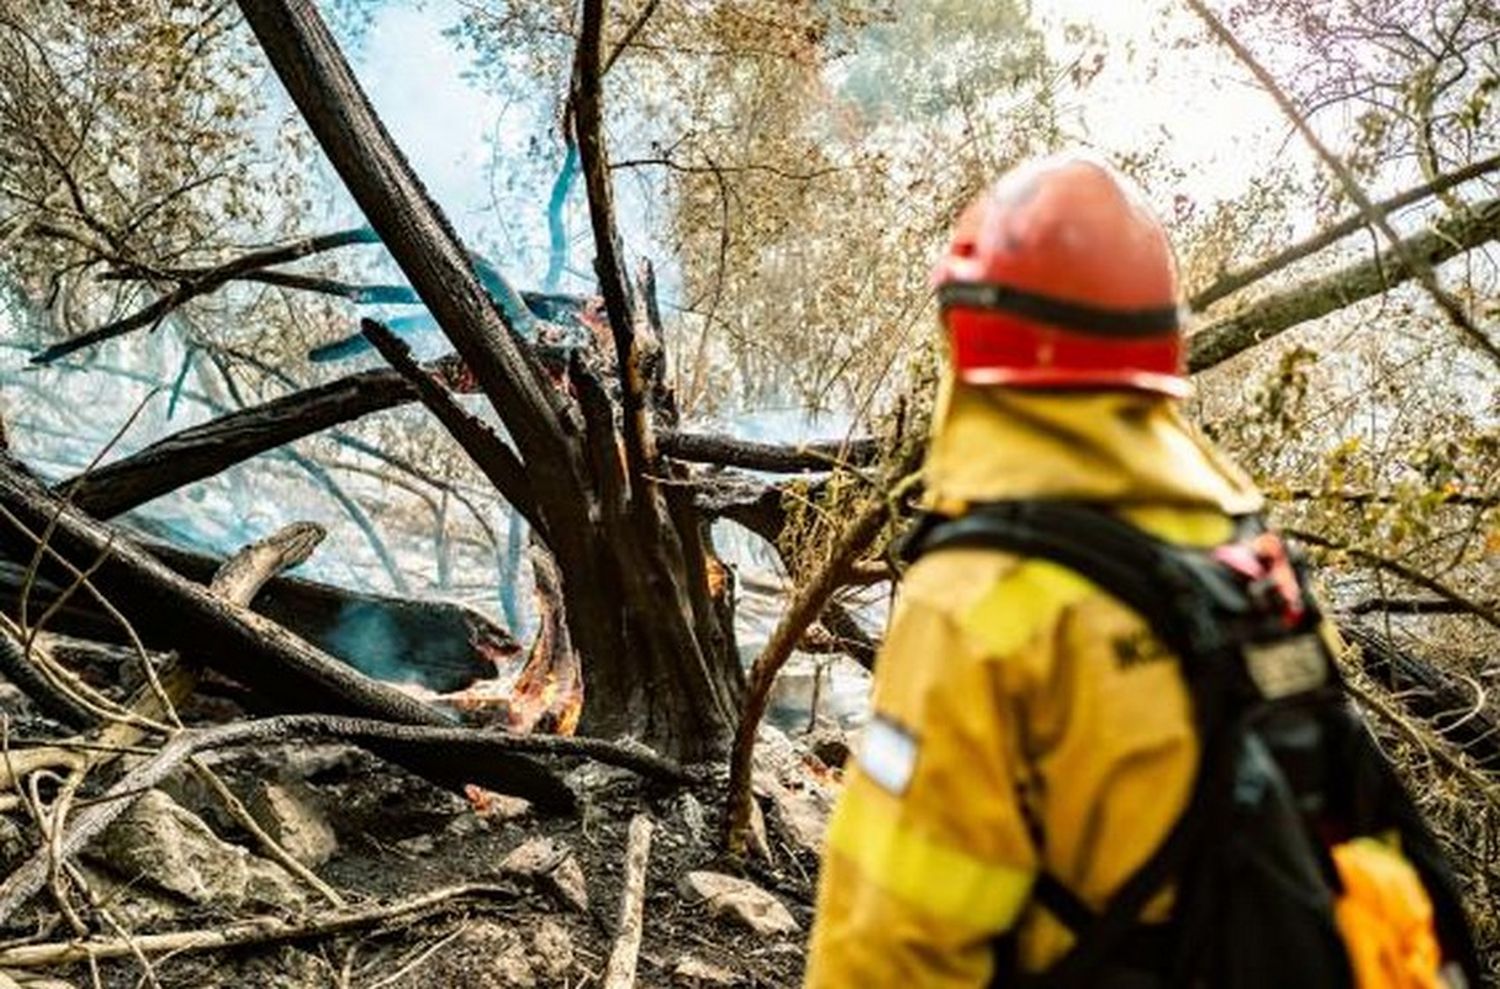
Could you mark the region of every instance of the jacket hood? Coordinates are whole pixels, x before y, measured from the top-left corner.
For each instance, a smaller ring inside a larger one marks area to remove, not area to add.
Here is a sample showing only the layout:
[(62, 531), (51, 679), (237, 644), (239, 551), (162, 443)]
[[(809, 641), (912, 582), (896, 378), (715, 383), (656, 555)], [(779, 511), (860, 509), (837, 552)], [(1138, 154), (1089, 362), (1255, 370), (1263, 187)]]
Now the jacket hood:
[(1156, 505), (1217, 510), (1233, 516), (1260, 510), (1263, 500), (1249, 478), (1217, 450), (1189, 424), (1175, 401), (1159, 396), (1121, 391), (1034, 391), (966, 385), (949, 378), (942, 385), (933, 419), (933, 433), (924, 471), (928, 507), (951, 513), (972, 502), (1013, 499), (1074, 499), (1132, 505)]

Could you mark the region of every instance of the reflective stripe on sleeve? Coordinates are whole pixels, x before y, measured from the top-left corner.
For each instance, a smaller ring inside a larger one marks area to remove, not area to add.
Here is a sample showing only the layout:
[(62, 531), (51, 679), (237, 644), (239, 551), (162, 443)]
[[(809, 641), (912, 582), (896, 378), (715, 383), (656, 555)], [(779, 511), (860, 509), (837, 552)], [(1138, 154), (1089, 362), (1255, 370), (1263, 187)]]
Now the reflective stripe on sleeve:
[(936, 841), (899, 822), (899, 803), (855, 780), (846, 790), (830, 823), (828, 847), (850, 861), (864, 879), (925, 913), (987, 932), (999, 933), (1012, 927), (1026, 903), (1035, 874), (1030, 870), (991, 863)]

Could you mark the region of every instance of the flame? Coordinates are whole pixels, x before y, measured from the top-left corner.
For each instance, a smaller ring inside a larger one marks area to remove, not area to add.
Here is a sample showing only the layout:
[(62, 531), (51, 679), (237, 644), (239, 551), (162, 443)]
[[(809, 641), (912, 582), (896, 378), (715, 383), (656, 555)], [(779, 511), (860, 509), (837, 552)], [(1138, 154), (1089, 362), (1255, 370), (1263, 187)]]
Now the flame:
[(519, 733), (575, 734), (584, 704), (584, 684), (580, 660), (570, 641), (563, 615), (559, 578), (549, 556), (534, 548), (532, 559), (537, 580), (536, 601), (540, 624), (525, 661), (517, 670), (514, 658), (520, 647), (507, 636), (471, 635), (471, 646), (494, 666), (497, 676), (476, 680), (461, 690), (440, 694), (417, 685), (407, 684), (401, 688), (422, 699), (447, 706), (464, 713), (468, 721), (500, 726)]
[[(517, 671), (512, 664), (496, 664), (499, 675), (474, 681), (460, 690), (440, 693), (416, 683), (397, 684), (398, 688), (419, 699), (449, 707), (464, 714), (466, 720), (480, 724), (501, 726), (514, 732), (574, 735), (583, 710), (584, 684), (577, 655), (562, 642), (563, 649), (545, 626), (538, 636), (524, 665)], [(493, 660), (494, 655), (480, 643), (475, 646)], [(509, 659), (515, 653), (506, 649), (502, 654)]]
[(725, 593), (728, 577), (727, 571), (723, 563), (711, 553), (706, 553), (705, 558), (705, 566), (709, 596), (715, 600), (721, 599)]

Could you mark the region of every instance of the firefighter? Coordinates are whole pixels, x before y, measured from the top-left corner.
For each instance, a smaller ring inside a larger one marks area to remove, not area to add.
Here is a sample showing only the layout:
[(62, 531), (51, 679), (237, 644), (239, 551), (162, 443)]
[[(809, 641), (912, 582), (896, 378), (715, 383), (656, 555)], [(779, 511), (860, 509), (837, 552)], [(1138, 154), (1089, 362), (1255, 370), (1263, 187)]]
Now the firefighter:
[[(1074, 947), (1074, 932), (1033, 894), (1042, 875), (1091, 910), (1100, 910), (1164, 840), (1188, 806), (1201, 756), (1191, 698), (1178, 663), (1140, 615), (1065, 566), (984, 548), (950, 548), (924, 556), (906, 572), (873, 680), (872, 712), (829, 827), (806, 982), (813, 989), (971, 989), (1050, 969)], [(962, 214), (935, 277), (951, 368), (938, 399), (924, 477), (927, 508), (958, 519), (973, 505), (1001, 501), (1065, 501), (1103, 505), (1135, 528), (1177, 546), (1215, 547), (1233, 538), (1236, 520), (1260, 512), (1262, 500), (1251, 481), (1189, 426), (1177, 402), (1187, 394), (1176, 265), (1164, 230), (1129, 180), (1088, 155), (1068, 154), (1032, 162), (1002, 177)], [(1392, 856), (1397, 914), (1410, 907), (1410, 944), (1378, 946), (1386, 962), (1419, 971), (1411, 986), (1438, 986), (1430, 910), (1400, 856)], [(1166, 888), (1141, 911), (1143, 925), (1167, 920), (1173, 892)]]

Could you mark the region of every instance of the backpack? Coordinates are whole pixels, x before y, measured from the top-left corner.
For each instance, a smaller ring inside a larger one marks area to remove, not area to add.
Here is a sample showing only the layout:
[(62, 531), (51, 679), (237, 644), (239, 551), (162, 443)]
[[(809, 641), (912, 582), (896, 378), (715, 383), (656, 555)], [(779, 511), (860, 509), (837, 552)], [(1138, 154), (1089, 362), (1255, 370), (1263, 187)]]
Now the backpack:
[[(904, 538), (904, 559), (952, 547), (988, 548), (1050, 561), (1075, 572), (1135, 611), (1177, 658), (1191, 697), (1201, 759), (1185, 811), (1154, 852), (1097, 913), (1047, 872), (1037, 877), (1033, 898), (1073, 932), (1075, 945), (1056, 965), (1036, 976), (1016, 971), (1014, 934), (998, 943), (995, 986), (1032, 986), (1038, 989), (1150, 989), (1167, 986), (1299, 989), (1445, 984), (1383, 977), (1369, 961), (1383, 950), (1379, 915), (1390, 903), (1348, 901), (1400, 888), (1357, 871), (1386, 864), (1367, 853), (1379, 838), (1397, 868), (1415, 873), (1408, 899), (1431, 943), (1434, 928), (1448, 986), (1483, 984), (1454, 877), (1420, 814), (1348, 699), (1336, 664), (1320, 632), (1322, 617), (1308, 588), (1305, 564), (1254, 516), (1239, 519), (1234, 541), (1208, 550), (1173, 545), (1143, 532), (1099, 506), (1065, 502), (1016, 501), (979, 504), (960, 517), (927, 516)], [(1137, 920), (1154, 895), (1174, 884), (1174, 906), (1165, 925)]]

